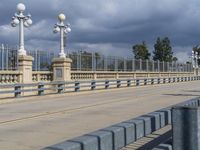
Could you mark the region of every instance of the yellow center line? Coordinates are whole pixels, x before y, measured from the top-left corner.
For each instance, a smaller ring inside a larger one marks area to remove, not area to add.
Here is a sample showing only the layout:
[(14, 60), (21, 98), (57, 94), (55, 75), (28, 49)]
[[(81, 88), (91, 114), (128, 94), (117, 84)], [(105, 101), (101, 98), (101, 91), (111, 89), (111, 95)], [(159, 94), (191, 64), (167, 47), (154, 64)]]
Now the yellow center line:
[[(128, 98), (121, 98), (113, 100), (108, 102), (98, 103), (91, 105), (82, 106), (75, 108), (66, 109), (55, 111), (42, 113), (37, 115), (29, 116), (27, 117), (14, 119), (5, 121), (1, 121), (0, 124), (6, 124), (19, 122), (27, 120), (39, 118), (52, 115), (60, 114), (64, 113), (68, 113), (76, 111), (85, 109), (92, 108), (104, 105), (116, 103), (131, 101), (134, 100), (130, 97)], [(157, 95), (162, 92), (160, 90), (159, 93), (153, 94), (149, 93), (145, 94), (142, 96), (138, 96), (134, 98), (135, 100), (142, 99), (146, 97)], [(175, 90), (169, 90), (171, 91), (166, 91), (168, 92), (172, 92)], [(167, 89), (162, 90), (164, 91)]]

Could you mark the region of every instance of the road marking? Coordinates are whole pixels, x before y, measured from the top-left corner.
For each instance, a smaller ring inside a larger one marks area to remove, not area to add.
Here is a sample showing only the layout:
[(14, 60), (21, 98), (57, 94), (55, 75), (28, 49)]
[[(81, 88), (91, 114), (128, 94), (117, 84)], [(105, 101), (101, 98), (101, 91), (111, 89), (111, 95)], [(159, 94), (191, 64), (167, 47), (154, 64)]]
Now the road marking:
[[(93, 108), (99, 106), (110, 104), (118, 103), (123, 102), (132, 101), (131, 97), (127, 98), (121, 98), (113, 100), (108, 102), (98, 103), (91, 105), (82, 106), (75, 108), (71, 108), (55, 111), (42, 113), (37, 115), (29, 116), (27, 117), (14, 119), (5, 121), (1, 121), (0, 124), (0, 125), (5, 124), (15, 123), (23, 121), (28, 120), (39, 118), (52, 115), (60, 114), (62, 115), (64, 113), (68, 113), (76, 111), (85, 109), (89, 108)], [(133, 99), (137, 100), (140, 99), (151, 96), (157, 95), (159, 93), (154, 94), (149, 93), (145, 94), (141, 97), (142, 96), (138, 96)], [(170, 91), (166, 91), (168, 92), (172, 92), (175, 90), (168, 90)], [(164, 88), (163, 91), (165, 90)], [(160, 90), (159, 92), (161, 92)]]

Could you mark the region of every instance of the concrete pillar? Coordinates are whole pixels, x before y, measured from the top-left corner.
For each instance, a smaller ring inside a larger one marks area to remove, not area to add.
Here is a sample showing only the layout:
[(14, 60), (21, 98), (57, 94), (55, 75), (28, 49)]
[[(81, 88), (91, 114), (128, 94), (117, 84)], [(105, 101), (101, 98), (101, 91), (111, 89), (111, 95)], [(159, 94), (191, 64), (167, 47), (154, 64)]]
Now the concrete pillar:
[(174, 107), (172, 110), (172, 119), (173, 137), (173, 150), (199, 150), (200, 148), (200, 107), (184, 107), (178, 106), (180, 107)]
[(71, 79), (71, 66), (72, 60), (69, 58), (54, 58), (52, 62), (53, 64), (53, 81), (70, 81)]
[(33, 60), (34, 60), (32, 56), (23, 55), (19, 55), (18, 60), (18, 69), (22, 74), (20, 81), (20, 83), (32, 83), (32, 64)]

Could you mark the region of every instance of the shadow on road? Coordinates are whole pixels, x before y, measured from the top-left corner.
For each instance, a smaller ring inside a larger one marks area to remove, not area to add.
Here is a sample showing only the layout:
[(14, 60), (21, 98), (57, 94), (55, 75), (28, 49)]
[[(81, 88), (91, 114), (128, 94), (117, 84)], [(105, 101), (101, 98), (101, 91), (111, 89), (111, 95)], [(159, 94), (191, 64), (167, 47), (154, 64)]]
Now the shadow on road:
[(164, 94), (162, 95), (175, 96), (191, 96), (200, 97), (200, 95), (194, 94)]

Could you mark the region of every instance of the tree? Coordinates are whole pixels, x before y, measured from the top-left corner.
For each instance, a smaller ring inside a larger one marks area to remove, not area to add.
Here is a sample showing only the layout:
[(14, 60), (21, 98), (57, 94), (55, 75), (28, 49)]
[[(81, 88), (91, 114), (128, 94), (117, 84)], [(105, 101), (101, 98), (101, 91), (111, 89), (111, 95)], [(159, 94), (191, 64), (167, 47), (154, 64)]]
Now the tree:
[(137, 44), (132, 47), (134, 55), (135, 55), (135, 59), (143, 59), (141, 60), (149, 59), (150, 55), (151, 55), (148, 50), (146, 43), (143, 41), (142, 44)]
[(162, 61), (171, 62), (173, 57), (172, 47), (171, 47), (169, 38), (167, 37), (166, 37), (162, 39), (159, 37), (158, 37), (156, 42), (154, 46), (154, 48), (153, 55), (154, 53), (153, 60), (157, 61), (156, 60)]
[(175, 62), (179, 60), (178, 59), (177, 57), (173, 57), (172, 60), (173, 61)]

